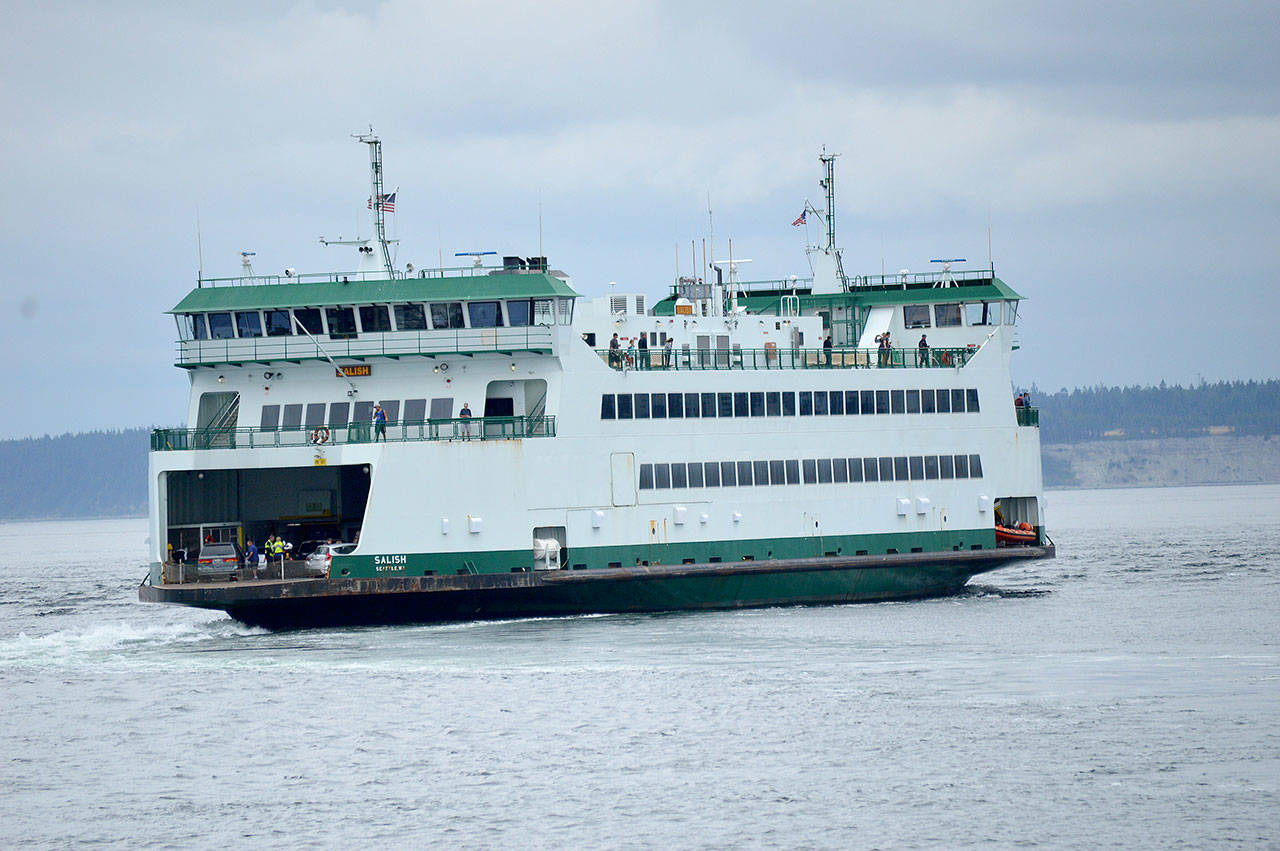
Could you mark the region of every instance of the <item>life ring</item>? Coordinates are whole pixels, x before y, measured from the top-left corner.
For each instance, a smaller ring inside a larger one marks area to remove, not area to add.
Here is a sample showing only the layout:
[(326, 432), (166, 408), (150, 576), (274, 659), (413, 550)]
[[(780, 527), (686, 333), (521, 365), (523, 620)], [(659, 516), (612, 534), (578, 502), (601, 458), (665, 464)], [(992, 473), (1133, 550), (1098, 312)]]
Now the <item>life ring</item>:
[(311, 443), (319, 445), (327, 442), (330, 438), (330, 430), (326, 427), (319, 427), (311, 431), (310, 436)]

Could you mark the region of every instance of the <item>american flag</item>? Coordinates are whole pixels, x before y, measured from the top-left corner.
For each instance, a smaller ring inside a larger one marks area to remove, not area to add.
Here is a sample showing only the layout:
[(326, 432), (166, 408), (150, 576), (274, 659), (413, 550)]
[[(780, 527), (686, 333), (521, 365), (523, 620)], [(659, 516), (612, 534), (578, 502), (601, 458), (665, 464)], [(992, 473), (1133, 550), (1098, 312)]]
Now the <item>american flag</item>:
[(791, 224), (794, 226), (800, 226), (806, 223), (807, 210), (801, 212), (801, 215)]
[[(380, 196), (380, 205), (383, 210), (387, 212), (395, 212), (396, 191), (391, 193)], [(371, 196), (367, 202), (368, 209), (373, 209)]]

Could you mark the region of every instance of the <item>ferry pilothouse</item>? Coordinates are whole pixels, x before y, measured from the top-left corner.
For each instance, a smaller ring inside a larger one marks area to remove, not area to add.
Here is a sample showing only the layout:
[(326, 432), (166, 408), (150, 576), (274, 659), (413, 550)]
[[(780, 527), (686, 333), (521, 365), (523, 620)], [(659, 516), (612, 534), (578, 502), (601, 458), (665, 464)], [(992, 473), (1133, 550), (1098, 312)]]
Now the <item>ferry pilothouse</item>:
[[(343, 242), (359, 252), (357, 269), (316, 275), (254, 276), (247, 254), (240, 277), (202, 280), (172, 310), (179, 328), (176, 364), (191, 376), (188, 428), (154, 431), (149, 473), (152, 562), (140, 599), (219, 609), (244, 622), (273, 628), (542, 615), (907, 599), (956, 592), (975, 574), (1055, 553), (1045, 530), (1037, 410), (1013, 405), (1009, 366), (1021, 296), (987, 269), (875, 276), (846, 276), (835, 236), (834, 156), (822, 155), (825, 209), (805, 208), (825, 226), (825, 244), (809, 249), (812, 278), (740, 282), (735, 263), (709, 263), (707, 276), (678, 279), (668, 297), (649, 307), (638, 293), (585, 299), (542, 257), (504, 256), (499, 266), (477, 252), (458, 268), (395, 269), (383, 219), (395, 196), (384, 193), (380, 142), (369, 135), (373, 237)], [(270, 539), (288, 540), (294, 550), (249, 562), (244, 553)]]

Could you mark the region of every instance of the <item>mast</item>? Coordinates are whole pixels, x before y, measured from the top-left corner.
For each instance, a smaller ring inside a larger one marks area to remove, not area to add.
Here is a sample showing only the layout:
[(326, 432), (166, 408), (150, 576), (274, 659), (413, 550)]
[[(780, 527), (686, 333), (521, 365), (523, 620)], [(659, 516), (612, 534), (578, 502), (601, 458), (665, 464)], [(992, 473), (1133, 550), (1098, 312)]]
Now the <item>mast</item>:
[(384, 192), (382, 159), (380, 139), (371, 133), (357, 135), (355, 138), (369, 146), (371, 167), (371, 206), (374, 214), (375, 236), (381, 251), (384, 267), (389, 279), (394, 279), (395, 275), (385, 234), (385, 213), (383, 207)]
[(838, 154), (827, 154), (824, 148), (819, 160), (825, 165), (825, 178), (820, 182), (825, 191), (826, 211), (825, 219), (827, 230), (827, 242), (825, 247), (826, 251), (832, 251), (836, 248), (835, 231), (834, 171), (834, 162)]

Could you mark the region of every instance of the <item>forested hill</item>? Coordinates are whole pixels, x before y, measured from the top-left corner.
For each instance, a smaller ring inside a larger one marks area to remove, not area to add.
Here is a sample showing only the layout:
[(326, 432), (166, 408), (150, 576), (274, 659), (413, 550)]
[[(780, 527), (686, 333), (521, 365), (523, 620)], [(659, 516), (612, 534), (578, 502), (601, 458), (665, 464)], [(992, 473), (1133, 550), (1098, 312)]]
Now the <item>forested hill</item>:
[(1100, 387), (1065, 390), (1049, 395), (1032, 388), (1032, 404), (1040, 409), (1041, 438), (1044, 444), (1070, 443), (1111, 438), (1122, 439), (1184, 437), (1213, 434), (1256, 435), (1280, 434), (1280, 379), (1261, 382), (1224, 382), (1187, 387), (1165, 385), (1142, 387)]
[(16, 440), (0, 441), (0, 520), (110, 516), (145, 515), (147, 510), (146, 476), (149, 446), (149, 428), (135, 428), (121, 431), (106, 431)]

